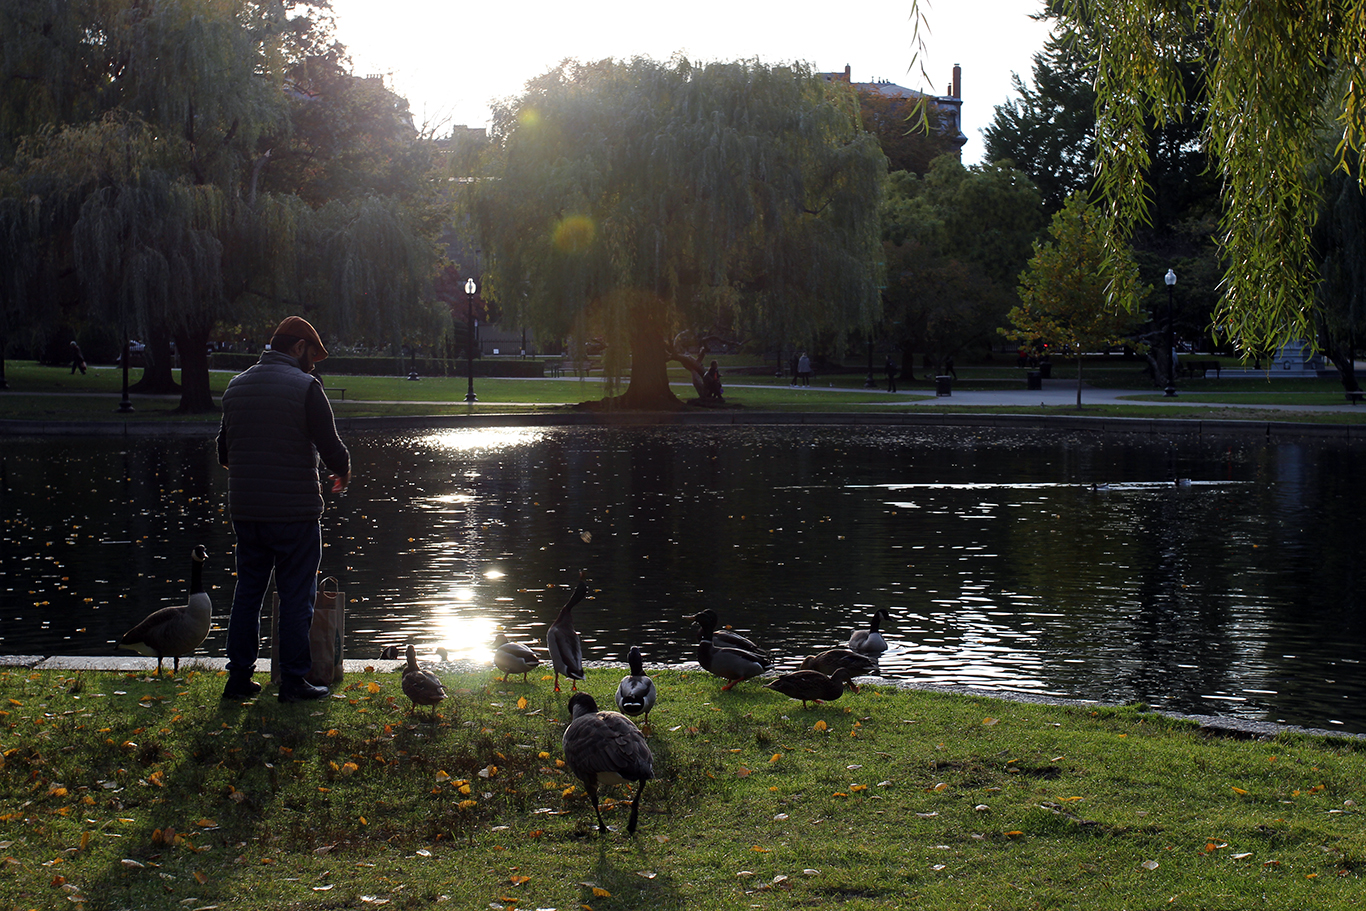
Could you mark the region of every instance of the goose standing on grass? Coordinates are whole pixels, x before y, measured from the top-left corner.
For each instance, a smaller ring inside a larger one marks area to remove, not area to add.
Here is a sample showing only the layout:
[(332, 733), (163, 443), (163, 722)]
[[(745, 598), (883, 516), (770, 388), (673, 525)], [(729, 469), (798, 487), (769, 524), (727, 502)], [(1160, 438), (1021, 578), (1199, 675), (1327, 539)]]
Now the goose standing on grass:
[(500, 629), (495, 639), (494, 664), (505, 673), (501, 681), (506, 682), (511, 673), (522, 673), (526, 682), (526, 675), (540, 664), (540, 660), (530, 647), (523, 644), (509, 641)]
[(560, 692), (559, 678), (562, 673), (571, 681), (571, 689), (577, 692), (576, 681), (584, 680), (581, 639), (572, 625), (571, 609), (587, 596), (585, 574), (581, 572), (579, 581), (571, 596), (547, 631), (546, 642), (555, 671), (554, 692)]
[(880, 608), (872, 614), (869, 630), (857, 630), (852, 633), (846, 645), (850, 650), (877, 657), (887, 650), (888, 646), (880, 631), (880, 625), (885, 620), (890, 620), (890, 614), (886, 609)]
[(621, 679), (615, 698), (617, 706), (623, 714), (634, 717), (643, 715), (645, 724), (649, 724), (649, 714), (657, 700), (657, 689), (654, 680), (644, 673), (642, 652), (634, 645), (627, 655), (631, 673)]
[(646, 781), (653, 778), (652, 755), (644, 736), (632, 721), (620, 713), (598, 710), (595, 700), (586, 693), (576, 693), (570, 697), (568, 705), (572, 718), (563, 735), (563, 745), (566, 762), (572, 773), (582, 781), (595, 812), (600, 833), (607, 833), (598, 804), (598, 784), (639, 783), (632, 802), (627, 832), (633, 835), (636, 830), (639, 804)]
[(830, 677), (840, 667), (848, 669), (854, 676), (867, 675), (877, 670), (877, 662), (873, 657), (845, 648), (827, 649), (815, 655), (809, 656), (802, 661), (801, 669), (817, 671)]
[(163, 657), (173, 657), (173, 673), (178, 671), (179, 658), (192, 653), (205, 639), (210, 628), (212, 604), (202, 584), (202, 569), (208, 553), (203, 545), (197, 545), (191, 553), (191, 571), (188, 602), (183, 606), (166, 607), (155, 611), (122, 636), (119, 647), (157, 658), (157, 676), (161, 673)]
[(858, 689), (852, 680), (852, 675), (848, 668), (842, 667), (835, 670), (834, 675), (828, 676), (814, 670), (801, 670), (780, 676), (763, 685), (791, 698), (801, 700), (805, 709), (808, 701), (832, 701), (840, 697), (846, 684), (851, 691), (857, 693)]
[(406, 662), (401, 681), (402, 689), (413, 704), (409, 714), (419, 705), (432, 706), (434, 715), (434, 707), (447, 697), (444, 688), (438, 676), (433, 672), (418, 665), (415, 648), (410, 643), (405, 650)]
[(758, 676), (768, 669), (768, 661), (754, 653), (742, 649), (716, 646), (712, 638), (705, 635), (705, 628), (704, 633), (698, 644), (698, 660), (703, 669), (716, 676), (729, 680), (722, 690), (729, 690), (738, 682)]
[(720, 628), (717, 614), (712, 609), (707, 608), (690, 618), (695, 625), (701, 627), (702, 638), (710, 639), (715, 647), (739, 649), (751, 653), (767, 665), (771, 659), (769, 651), (760, 647), (746, 637), (727, 628)]

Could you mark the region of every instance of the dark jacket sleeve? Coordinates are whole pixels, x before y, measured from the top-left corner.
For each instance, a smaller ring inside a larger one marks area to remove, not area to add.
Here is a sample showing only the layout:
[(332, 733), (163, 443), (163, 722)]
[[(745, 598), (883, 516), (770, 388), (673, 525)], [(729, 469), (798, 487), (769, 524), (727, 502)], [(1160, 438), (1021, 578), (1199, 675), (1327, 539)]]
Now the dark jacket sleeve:
[[(342, 475), (349, 473), (349, 452), (339, 437), (336, 429), (334, 415), (322, 386), (316, 383), (308, 391), (305, 402), (306, 417), (309, 435), (325, 466), (335, 474)], [(222, 434), (220, 434), (220, 448), (222, 444)]]

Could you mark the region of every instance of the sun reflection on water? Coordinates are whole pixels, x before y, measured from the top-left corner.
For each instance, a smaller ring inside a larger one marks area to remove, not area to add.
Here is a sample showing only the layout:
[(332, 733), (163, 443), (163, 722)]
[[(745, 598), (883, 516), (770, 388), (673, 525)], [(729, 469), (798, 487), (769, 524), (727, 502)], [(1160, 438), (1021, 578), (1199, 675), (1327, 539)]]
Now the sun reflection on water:
[(536, 444), (545, 436), (543, 428), (479, 428), (444, 430), (417, 439), (418, 445), (440, 450), (462, 452), (491, 451)]

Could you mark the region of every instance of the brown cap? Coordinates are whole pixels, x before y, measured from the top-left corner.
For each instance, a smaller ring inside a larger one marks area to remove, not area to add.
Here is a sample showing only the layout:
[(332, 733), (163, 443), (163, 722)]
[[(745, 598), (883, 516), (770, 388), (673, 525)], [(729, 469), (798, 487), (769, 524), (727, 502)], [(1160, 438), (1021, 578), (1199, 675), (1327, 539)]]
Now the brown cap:
[(305, 340), (315, 349), (312, 358), (315, 362), (326, 358), (328, 354), (317, 332), (311, 324), (301, 317), (297, 316), (290, 316), (283, 320), (275, 331), (275, 335), (284, 335)]

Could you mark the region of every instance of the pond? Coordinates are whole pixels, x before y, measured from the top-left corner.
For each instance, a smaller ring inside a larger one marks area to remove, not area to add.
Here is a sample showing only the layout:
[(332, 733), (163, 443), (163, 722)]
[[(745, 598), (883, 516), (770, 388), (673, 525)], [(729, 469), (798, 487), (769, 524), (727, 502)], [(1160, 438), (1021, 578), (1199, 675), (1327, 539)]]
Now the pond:
[[(324, 574), (338, 577), (348, 599), (348, 656), (377, 656), (382, 646), (413, 641), (423, 654), (443, 645), (452, 657), (486, 661), (499, 626), (514, 640), (539, 642), (581, 569), (595, 594), (574, 612), (587, 660), (620, 661), (636, 643), (652, 665), (695, 660), (695, 634), (686, 617), (705, 607), (782, 655), (781, 668), (842, 641), (878, 607), (891, 611), (883, 673), (924, 683), (962, 684), (1048, 696), (1146, 702), (1158, 708), (1366, 732), (1359, 527), (1364, 484), (1357, 451), (1345, 444), (1197, 437), (1166, 441), (1147, 436), (961, 428), (751, 427), (713, 428), (513, 428), (347, 435), (355, 466), (352, 488), (331, 498), (324, 516)], [(226, 515), (226, 481), (210, 438), (11, 438), (0, 441), (0, 500), (3, 504), (0, 654), (113, 654), (120, 634), (153, 608), (183, 602), (190, 548), (203, 542), (211, 554), (204, 575), (215, 605), (215, 625), (201, 653), (222, 655), (232, 587), (232, 530)]]

